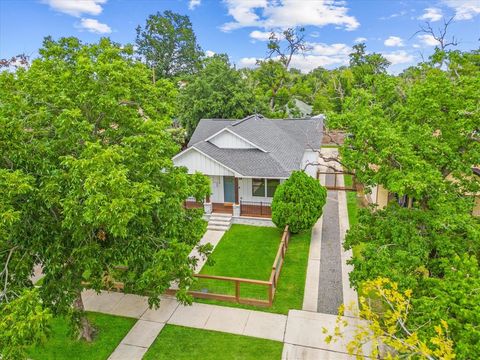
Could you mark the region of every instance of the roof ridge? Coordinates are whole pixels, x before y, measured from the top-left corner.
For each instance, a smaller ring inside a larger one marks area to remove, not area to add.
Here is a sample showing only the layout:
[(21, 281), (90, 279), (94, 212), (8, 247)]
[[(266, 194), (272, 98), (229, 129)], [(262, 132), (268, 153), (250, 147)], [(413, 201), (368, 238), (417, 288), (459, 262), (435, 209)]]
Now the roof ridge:
[(252, 118), (261, 119), (266, 119), (263, 115), (255, 113), (255, 114), (250, 115), (233, 123), (231, 126), (235, 126), (243, 122)]

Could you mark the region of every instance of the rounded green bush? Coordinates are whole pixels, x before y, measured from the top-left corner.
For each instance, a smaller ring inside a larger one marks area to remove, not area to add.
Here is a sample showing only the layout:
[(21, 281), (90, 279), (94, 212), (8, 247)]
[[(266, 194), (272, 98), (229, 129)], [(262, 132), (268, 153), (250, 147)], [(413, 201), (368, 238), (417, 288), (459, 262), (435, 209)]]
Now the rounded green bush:
[(275, 192), (272, 203), (272, 220), (276, 226), (282, 229), (288, 224), (290, 232), (295, 233), (311, 229), (321, 215), (323, 207), (326, 201), (327, 191), (319, 182), (302, 171), (294, 171), (286, 181), (279, 185)]

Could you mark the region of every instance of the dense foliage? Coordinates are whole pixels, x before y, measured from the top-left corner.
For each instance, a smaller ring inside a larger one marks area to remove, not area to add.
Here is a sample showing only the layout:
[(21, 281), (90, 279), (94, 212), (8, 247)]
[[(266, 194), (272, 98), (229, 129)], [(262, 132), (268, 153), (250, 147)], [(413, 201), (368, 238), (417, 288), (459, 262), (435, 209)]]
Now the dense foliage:
[(276, 226), (282, 229), (288, 224), (290, 232), (295, 233), (311, 229), (315, 223), (322, 214), (322, 209), (326, 202), (327, 191), (319, 182), (302, 171), (294, 171), (288, 179), (277, 187), (272, 203), (272, 220)]
[(255, 112), (254, 103), (254, 98), (252, 92), (248, 89), (239, 72), (232, 67), (226, 55), (215, 55), (205, 60), (202, 69), (194, 77), (187, 81), (185, 88), (181, 91), (179, 99), (179, 119), (191, 136), (201, 118), (233, 118), (235, 119), (242, 118)]
[[(409, 69), (397, 77), (381, 74), (371, 75), (363, 87), (353, 89), (351, 96), (345, 99), (343, 113), (332, 117), (332, 124), (344, 127), (354, 135), (348, 138), (342, 151), (342, 163), (355, 172), (358, 180), (367, 185), (381, 185), (399, 198), (407, 197), (406, 207), (401, 207), (392, 201), (384, 210), (363, 210), (357, 225), (347, 234), (346, 248), (362, 245), (361, 257), (353, 259), (354, 269), (351, 275), (351, 283), (360, 289), (363, 282), (381, 277), (388, 277), (399, 284), (401, 290), (411, 289), (414, 308), (409, 317), (410, 326), (419, 328), (418, 335), (425, 340), (434, 334), (433, 324), (442, 319), (447, 323), (459, 359), (470, 359), (480, 352), (480, 319), (477, 314), (480, 310), (479, 273), (478, 261), (480, 257), (480, 220), (472, 215), (473, 195), (480, 191), (480, 178), (472, 174), (472, 168), (480, 163), (479, 111), (480, 87), (480, 52), (461, 53), (456, 51), (444, 52), (437, 50), (431, 61)], [(445, 69), (438, 68), (438, 60), (447, 65)]]
[(193, 31), (191, 22), (188, 16), (178, 14), (168, 10), (163, 13), (157, 13), (148, 17), (144, 27), (138, 26), (136, 30), (137, 34), (136, 41), (138, 48), (138, 52), (143, 58), (149, 67), (153, 69), (156, 78), (166, 78), (175, 76), (195, 73), (199, 69), (203, 53), (200, 47), (197, 43), (195, 34)]
[(209, 189), (208, 179), (201, 175), (189, 176), (184, 168), (174, 168), (171, 158), (179, 149), (167, 131), (171, 121), (176, 90), (170, 82), (163, 80), (152, 83), (149, 68), (134, 59), (131, 47), (124, 47), (103, 38), (98, 44), (84, 45), (74, 38), (64, 38), (57, 41), (47, 38), (38, 58), (34, 60), (29, 68), (0, 74), (0, 186), (2, 194), (0, 209), (0, 254), (2, 262), (2, 289), (0, 307), (32, 284), (29, 279), (34, 264), (41, 264), (45, 275), (39, 294), (43, 306), (58, 314), (71, 313), (72, 303), (84, 337), (90, 340), (91, 330), (82, 314), (83, 306), (80, 295), (86, 284), (97, 291), (103, 288), (115, 265), (129, 266), (126, 286), (129, 291), (149, 291), (151, 303), (158, 304), (159, 297), (174, 279), (180, 286), (179, 298), (187, 300), (184, 290), (192, 280), (192, 260), (187, 256), (203, 234), (205, 225), (199, 212), (183, 209), (183, 201), (190, 196), (203, 199)]

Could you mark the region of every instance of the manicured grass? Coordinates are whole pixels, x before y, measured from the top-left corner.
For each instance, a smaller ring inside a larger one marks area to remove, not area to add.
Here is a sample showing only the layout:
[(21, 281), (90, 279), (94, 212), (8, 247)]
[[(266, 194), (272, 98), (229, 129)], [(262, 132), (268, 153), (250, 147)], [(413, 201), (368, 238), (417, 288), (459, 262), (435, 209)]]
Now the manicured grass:
[[(199, 273), (204, 274), (268, 281), (271, 273), (272, 267), (281, 238), (282, 232), (276, 228), (268, 227), (260, 227), (235, 224), (226, 232), (210, 257), (214, 261), (214, 265), (205, 265)], [(194, 289), (212, 293), (233, 295), (235, 292), (235, 283), (228, 281), (222, 281), (205, 279), (201, 279), (194, 285)], [(248, 284), (242, 283), (240, 287), (241, 296), (245, 298), (252, 298), (262, 300), (268, 300), (267, 286)]]
[[(347, 198), (347, 208), (349, 220), (350, 227), (357, 223), (358, 204), (357, 193), (353, 191), (348, 191), (346, 192)], [(344, 182), (346, 187), (352, 186), (353, 182), (352, 177), (352, 175), (344, 175)]]
[(245, 360), (250, 359), (254, 360), (281, 359), (283, 344), (279, 342), (213, 331), (203, 330), (171, 325), (166, 325), (161, 332), (146, 354), (144, 360), (198, 359), (207, 360), (222, 360), (226, 359)]
[(200, 273), (205, 274), (261, 280), (268, 280), (280, 241), (283, 232), (276, 228), (234, 224), (224, 235), (212, 254), (211, 257), (215, 262), (213, 266), (206, 265), (202, 269)]
[[(306, 232), (292, 235), (289, 242), (289, 245), (281, 272), (272, 307), (258, 307), (228, 302), (224, 302), (211, 300), (195, 299), (196, 302), (201, 302), (226, 306), (258, 310), (276, 313), (287, 314), (290, 309), (300, 309), (302, 308), (307, 266), (311, 232)], [(247, 261), (241, 256), (236, 256), (236, 260), (241, 263)], [(222, 239), (219, 245), (221, 245)]]
[(89, 343), (82, 340), (78, 341), (72, 338), (69, 333), (69, 326), (67, 321), (63, 318), (56, 318), (52, 320), (52, 332), (47, 342), (42, 346), (32, 347), (28, 353), (29, 357), (35, 360), (45, 359), (46, 360), (57, 359), (76, 360), (107, 359), (135, 323), (136, 319), (109, 315), (97, 313), (88, 313), (88, 317), (98, 331), (93, 342)]

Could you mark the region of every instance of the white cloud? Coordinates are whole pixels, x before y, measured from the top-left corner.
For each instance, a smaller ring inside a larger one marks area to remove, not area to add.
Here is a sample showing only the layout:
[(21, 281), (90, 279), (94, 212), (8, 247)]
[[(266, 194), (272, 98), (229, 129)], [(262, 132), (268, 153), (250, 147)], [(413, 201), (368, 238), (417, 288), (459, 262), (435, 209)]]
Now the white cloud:
[(197, 7), (201, 5), (201, 0), (190, 0), (188, 6), (189, 10), (193, 10)]
[(99, 15), (103, 9), (101, 5), (106, 3), (108, 0), (43, 0), (43, 2), (47, 4), (56, 11), (67, 14), (72, 16), (79, 17), (83, 14), (95, 15)]
[(480, 14), (480, 2), (475, 0), (443, 0), (443, 3), (455, 11), (455, 20), (469, 20), (476, 16)]
[(394, 18), (403, 16), (407, 14), (407, 11), (405, 10), (403, 10), (397, 13), (394, 13), (388, 16), (384, 16), (380, 17), (380, 20), (386, 20)]
[(257, 62), (257, 58), (253, 57), (247, 57), (240, 59), (239, 64), (238, 64), (240, 68), (244, 68), (246, 67), (250, 68), (255, 67)]
[(439, 44), (439, 43), (432, 35), (428, 34), (417, 35), (418, 38), (422, 43), (423, 44), (427, 46), (438, 46)]
[(111, 33), (112, 31), (110, 27), (107, 24), (101, 23), (97, 20), (96, 19), (82, 18), (80, 24), (76, 26), (77, 28), (88, 31), (93, 33), (102, 34)]
[(315, 31), (309, 34), (309, 35), (314, 38), (316, 38), (320, 37), (320, 33), (317, 31)]
[(400, 50), (401, 51), (396, 51), (389, 53), (384, 53), (383, 56), (393, 65), (399, 64), (412, 63), (415, 59), (413, 55), (407, 53), (406, 51)]
[(234, 21), (226, 23), (222, 27), (222, 31), (230, 31), (236, 29), (247, 27), (260, 27), (266, 29), (277, 28), (284, 29), (289, 27), (304, 26), (323, 26), (331, 24), (340, 26), (348, 30), (354, 30), (360, 25), (356, 18), (347, 14), (349, 9), (345, 7), (343, 1), (329, 0), (312, 0), (306, 1), (288, 0), (278, 1), (256, 0), (225, 0), (228, 10), (228, 14), (233, 17)]
[(265, 32), (257, 30), (255, 30), (251, 32), (249, 36), (253, 39), (255, 40), (264, 41), (268, 41), (271, 34), (271, 32)]
[(359, 37), (355, 39), (354, 42), (357, 43), (362, 43), (367, 41), (367, 38), (363, 37)]
[(413, 44), (413, 46), (412, 44), (413, 48), (420, 48), (422, 47), (418, 44)]
[(424, 20), (433, 22), (441, 20), (443, 16), (442, 10), (438, 8), (434, 8), (430, 7), (425, 9), (424, 8), (425, 12), (422, 16), (418, 17), (419, 20)]
[[(293, 56), (290, 65), (290, 67), (298, 69), (305, 73), (314, 69), (320, 66), (329, 68), (348, 64), (349, 59), (348, 55), (351, 51), (351, 47), (345, 44), (337, 43), (333, 44), (315, 43), (309, 43), (311, 50), (308, 54), (303, 55), (299, 54)], [(257, 62), (257, 58), (251, 57), (244, 57), (239, 62), (239, 67), (255, 67)]]
[(401, 37), (394, 36), (390, 36), (384, 41), (384, 45), (390, 47), (400, 47), (404, 46), (403, 39), (399, 38)]
[(208, 57), (212, 57), (216, 54), (215, 52), (210, 50), (206, 50), (205, 52), (205, 56)]

